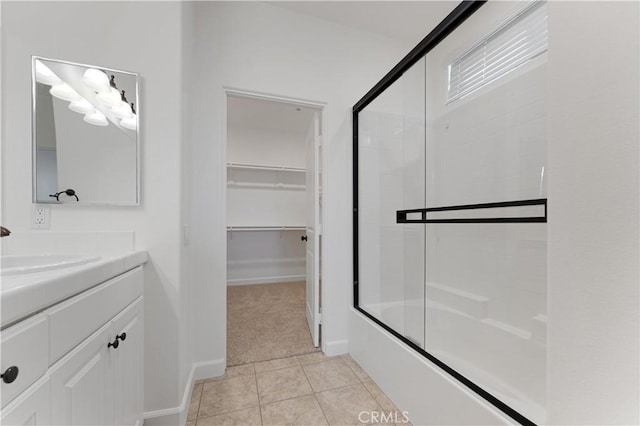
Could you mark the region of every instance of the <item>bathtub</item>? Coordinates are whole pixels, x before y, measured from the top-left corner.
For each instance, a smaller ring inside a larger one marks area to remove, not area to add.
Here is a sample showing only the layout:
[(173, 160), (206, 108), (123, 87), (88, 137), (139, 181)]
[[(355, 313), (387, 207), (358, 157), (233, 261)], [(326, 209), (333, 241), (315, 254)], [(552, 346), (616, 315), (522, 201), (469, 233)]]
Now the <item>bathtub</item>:
[(479, 318), (469, 313), (435, 301), (428, 301), (426, 312), (422, 301), (407, 301), (365, 305), (360, 307), (387, 325), (518, 412), (536, 423), (544, 423), (545, 415), (544, 405), (545, 397), (546, 355), (546, 346), (531, 333), (490, 318)]

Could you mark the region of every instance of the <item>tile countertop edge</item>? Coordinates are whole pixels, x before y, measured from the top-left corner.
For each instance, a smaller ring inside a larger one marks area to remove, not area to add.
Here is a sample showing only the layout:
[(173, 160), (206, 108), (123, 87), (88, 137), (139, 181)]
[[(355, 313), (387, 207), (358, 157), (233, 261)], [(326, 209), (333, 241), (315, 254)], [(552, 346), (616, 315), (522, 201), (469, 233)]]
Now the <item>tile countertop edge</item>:
[(136, 267), (148, 262), (148, 253), (142, 249), (116, 256), (104, 257), (94, 262), (79, 266), (37, 273), (3, 277), (2, 291), (0, 295), (1, 310), (0, 314), (1, 328), (5, 329), (17, 322), (78, 294)]

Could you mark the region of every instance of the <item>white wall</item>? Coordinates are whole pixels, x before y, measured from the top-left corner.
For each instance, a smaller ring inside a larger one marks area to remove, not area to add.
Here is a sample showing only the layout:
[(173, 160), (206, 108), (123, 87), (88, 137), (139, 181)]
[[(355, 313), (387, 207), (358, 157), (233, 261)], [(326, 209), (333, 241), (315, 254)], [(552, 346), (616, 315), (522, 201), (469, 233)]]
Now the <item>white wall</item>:
[(306, 132), (285, 131), (247, 126), (242, 126), (230, 124), (227, 129), (227, 162), (306, 168)]
[(180, 253), (181, 263), (181, 300), (180, 337), (180, 359), (179, 363), (180, 373), (180, 383), (179, 388), (182, 392), (180, 425), (186, 417), (191, 394), (191, 376), (193, 365), (193, 344), (195, 337), (193, 323), (193, 301), (196, 296), (194, 292), (193, 277), (192, 248), (190, 244), (190, 225), (192, 192), (191, 183), (191, 157), (192, 143), (191, 128), (188, 124), (192, 108), (193, 91), (198, 88), (192, 82), (195, 47), (195, 33), (193, 29), (193, 23), (195, 19), (195, 8), (193, 2), (181, 2), (182, 46), (181, 70), (182, 74), (181, 87), (182, 91), (181, 102), (181, 144), (180, 170), (181, 180), (180, 203), (180, 224), (182, 228), (182, 244)]
[(306, 281), (306, 268), (305, 257), (306, 249), (305, 242), (301, 241), (301, 237), (306, 232), (301, 230), (288, 230), (286, 231), (230, 231), (227, 235), (227, 251), (228, 255), (227, 270), (227, 281), (228, 285), (262, 284), (295, 281)]
[(640, 171), (639, 50), (639, 6), (637, 2), (549, 2), (549, 171), (548, 278), (549, 300), (548, 361), (548, 424), (638, 424), (640, 420), (639, 321), (639, 226)]
[(2, 213), (3, 225), (14, 231), (25, 231), (30, 229), (31, 190), (31, 54), (140, 72), (141, 181), (142, 203), (139, 207), (121, 208), (92, 206), (58, 205), (51, 207), (51, 231), (135, 230), (137, 248), (149, 250), (150, 260), (145, 269), (145, 412), (168, 409), (179, 406), (184, 393), (185, 369), (178, 366), (191, 365), (190, 354), (180, 347), (186, 343), (180, 335), (186, 321), (184, 291), (186, 276), (181, 265), (180, 236), (179, 227), (181, 212), (181, 163), (183, 130), (181, 126), (182, 102), (182, 33), (186, 24), (181, 21), (183, 5), (166, 2), (2, 2)]
[(195, 360), (211, 366), (212, 373), (225, 361), (226, 286), (225, 213), (219, 201), (223, 193), (224, 153), (222, 142), (223, 86), (328, 103), (326, 132), (324, 136), (327, 159), (325, 166), (327, 176), (323, 289), (325, 298), (323, 318), (324, 342), (329, 353), (346, 352), (348, 308), (351, 302), (351, 124), (350, 110), (353, 104), (399, 60), (411, 46), (258, 2), (202, 2), (196, 4), (196, 78), (198, 93), (192, 116), (193, 134), (193, 194), (208, 194), (193, 199), (193, 242), (197, 298), (194, 308), (197, 340), (195, 350)]

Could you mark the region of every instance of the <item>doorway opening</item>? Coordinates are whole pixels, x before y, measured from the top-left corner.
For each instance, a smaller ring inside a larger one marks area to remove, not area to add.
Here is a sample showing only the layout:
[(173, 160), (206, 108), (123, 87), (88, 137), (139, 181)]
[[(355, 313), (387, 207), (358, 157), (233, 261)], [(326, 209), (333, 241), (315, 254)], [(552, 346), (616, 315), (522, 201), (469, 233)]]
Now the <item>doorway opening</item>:
[(265, 361), (320, 351), (321, 297), (322, 177), (322, 122), (323, 104), (226, 89), (226, 125), (225, 129), (227, 268), (227, 367)]

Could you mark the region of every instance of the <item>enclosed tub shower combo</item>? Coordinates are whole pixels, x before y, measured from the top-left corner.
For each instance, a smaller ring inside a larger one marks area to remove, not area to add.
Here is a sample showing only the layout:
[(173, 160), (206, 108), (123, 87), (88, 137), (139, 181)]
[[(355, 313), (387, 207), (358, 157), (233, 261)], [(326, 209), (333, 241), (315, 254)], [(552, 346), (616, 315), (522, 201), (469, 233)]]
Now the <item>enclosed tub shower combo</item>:
[(518, 423), (529, 424), (544, 421), (546, 358), (546, 224), (547, 220), (546, 167), (546, 77), (547, 21), (546, 3), (476, 2), (461, 4), (354, 107), (354, 308)]

